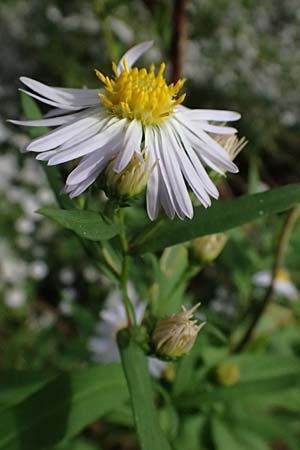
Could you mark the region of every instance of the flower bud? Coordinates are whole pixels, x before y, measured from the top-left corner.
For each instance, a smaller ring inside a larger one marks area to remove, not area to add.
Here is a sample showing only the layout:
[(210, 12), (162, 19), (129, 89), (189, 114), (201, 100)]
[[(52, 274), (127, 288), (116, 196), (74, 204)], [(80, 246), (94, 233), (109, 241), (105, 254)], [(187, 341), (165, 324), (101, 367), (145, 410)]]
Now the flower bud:
[(228, 238), (225, 233), (219, 233), (197, 238), (192, 241), (192, 245), (193, 253), (200, 263), (205, 264), (209, 263), (215, 260), (219, 255), (222, 251), (226, 243)]
[(240, 378), (240, 369), (238, 365), (234, 363), (228, 362), (226, 363), (220, 364), (216, 369), (216, 378), (219, 384), (227, 386), (231, 386), (236, 384), (239, 382)]
[(153, 333), (152, 338), (157, 354), (171, 358), (175, 358), (183, 356), (191, 350), (198, 334), (201, 329), (205, 324), (204, 322), (197, 326), (197, 320), (191, 320), (193, 316), (194, 311), (199, 307), (200, 303), (199, 303), (189, 310), (182, 306), (182, 311), (176, 314), (174, 314), (158, 321)]
[(216, 138), (217, 141), (228, 153), (231, 161), (233, 161), (236, 157), (247, 144), (249, 142), (243, 137), (239, 139), (236, 134), (231, 134), (233, 135), (221, 135)]
[(140, 158), (135, 154), (125, 169), (119, 173), (115, 172), (114, 167), (115, 163), (115, 159), (111, 160), (105, 171), (106, 185), (108, 193), (120, 198), (127, 198), (135, 196), (142, 192), (146, 186), (147, 183), (153, 169), (149, 165), (149, 157), (147, 153), (144, 160), (141, 156)]

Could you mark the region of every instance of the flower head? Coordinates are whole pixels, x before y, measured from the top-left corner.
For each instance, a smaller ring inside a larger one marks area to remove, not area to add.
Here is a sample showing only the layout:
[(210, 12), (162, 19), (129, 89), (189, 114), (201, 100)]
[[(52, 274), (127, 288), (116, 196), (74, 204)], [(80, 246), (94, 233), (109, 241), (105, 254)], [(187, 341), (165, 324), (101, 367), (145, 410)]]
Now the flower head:
[(121, 173), (116, 173), (114, 169), (114, 159), (109, 163), (105, 171), (106, 185), (108, 193), (121, 198), (128, 198), (139, 194), (145, 189), (148, 180), (154, 167), (149, 167), (149, 158), (146, 154), (144, 158), (141, 159), (134, 155), (127, 167)]
[[(294, 300), (300, 297), (300, 294), (296, 287), (292, 281), (290, 275), (288, 271), (282, 268), (277, 273), (275, 277), (274, 284), (274, 292), (279, 296), (285, 297), (290, 300)], [(262, 271), (256, 273), (253, 278), (254, 284), (259, 287), (266, 287), (270, 286), (272, 278), (271, 272), (266, 271)]]
[(157, 354), (159, 354), (166, 357), (175, 358), (182, 356), (189, 352), (192, 348), (199, 332), (205, 324), (204, 322), (197, 326), (197, 320), (192, 320), (193, 314), (200, 304), (198, 304), (188, 310), (183, 306), (181, 312), (172, 315), (158, 321), (153, 333), (152, 340), (154, 344)]
[[(113, 77), (104, 76), (100, 71), (96, 71), (97, 76), (103, 85), (97, 89), (71, 89), (50, 87), (37, 81), (21, 76), (21, 81), (34, 92), (24, 91), (29, 95), (55, 108), (42, 120), (34, 121), (11, 121), (20, 125), (58, 127), (44, 136), (33, 140), (27, 147), (27, 151), (38, 152), (37, 159), (47, 161), (49, 165), (61, 164), (80, 158), (79, 164), (69, 175), (66, 181), (65, 191), (72, 197), (80, 195), (91, 185), (113, 160), (113, 169), (117, 174), (123, 172), (134, 158), (145, 159), (149, 158), (149, 164), (153, 169), (147, 183), (147, 209), (150, 219), (155, 220), (162, 207), (170, 219), (177, 215), (181, 218), (193, 216), (193, 207), (188, 190), (190, 188), (204, 207), (211, 206), (211, 197), (218, 198), (218, 190), (206, 172), (206, 166), (221, 174), (238, 171), (237, 167), (232, 161), (228, 141), (224, 144), (221, 137), (233, 136), (236, 131), (233, 127), (224, 126), (224, 122), (235, 121), (241, 117), (237, 112), (218, 110), (190, 109), (182, 105), (185, 95), (180, 93), (185, 80), (180, 80), (175, 84), (168, 84), (164, 76), (165, 66), (162, 62), (157, 72), (152, 64), (149, 69), (133, 67), (136, 60), (152, 46), (152, 42), (144, 42), (128, 50), (117, 65), (113, 64)], [(231, 144), (237, 149), (236, 144)]]

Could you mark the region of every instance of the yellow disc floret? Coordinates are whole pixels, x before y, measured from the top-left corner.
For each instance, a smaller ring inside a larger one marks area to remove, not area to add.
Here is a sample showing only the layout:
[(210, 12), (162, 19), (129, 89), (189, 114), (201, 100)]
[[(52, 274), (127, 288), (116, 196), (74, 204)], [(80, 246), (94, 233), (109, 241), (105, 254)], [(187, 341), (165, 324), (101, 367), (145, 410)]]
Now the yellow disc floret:
[(178, 80), (174, 86), (174, 82), (168, 86), (163, 75), (165, 68), (165, 63), (161, 64), (156, 75), (154, 65), (151, 65), (149, 72), (145, 68), (139, 69), (135, 67), (129, 69), (125, 58), (123, 59), (124, 69), (119, 75), (115, 64), (113, 64), (113, 70), (115, 75), (114, 79), (105, 76), (96, 69), (96, 74), (99, 79), (105, 86), (105, 93), (98, 94), (105, 107), (114, 115), (120, 118), (135, 119), (141, 121), (143, 125), (156, 125), (162, 123), (172, 112), (175, 106), (183, 102), (186, 94), (176, 97), (186, 80), (183, 79)]

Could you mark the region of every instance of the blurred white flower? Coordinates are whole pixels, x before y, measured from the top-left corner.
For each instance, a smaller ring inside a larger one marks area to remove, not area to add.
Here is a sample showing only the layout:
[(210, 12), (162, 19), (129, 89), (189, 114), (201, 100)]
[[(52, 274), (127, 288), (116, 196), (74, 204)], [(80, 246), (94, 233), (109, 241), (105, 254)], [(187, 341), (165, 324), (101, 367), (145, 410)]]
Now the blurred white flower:
[(237, 311), (235, 299), (232, 293), (223, 287), (218, 287), (215, 294), (214, 298), (210, 301), (209, 305), (209, 309), (213, 311), (217, 314), (227, 316), (229, 319), (234, 317)]
[(71, 285), (75, 280), (75, 275), (74, 271), (70, 268), (69, 267), (65, 267), (61, 269), (59, 273), (59, 279), (63, 284), (67, 285)]
[(16, 176), (17, 172), (17, 162), (16, 158), (14, 154), (2, 154), (0, 157), (0, 189), (4, 191), (6, 191), (11, 184), (11, 180)]
[(29, 327), (33, 330), (39, 330), (48, 328), (54, 325), (56, 318), (55, 314), (50, 310), (46, 310), (41, 313), (42, 314), (36, 315), (31, 315), (28, 319), (28, 323)]
[(4, 302), (8, 307), (12, 309), (16, 309), (21, 307), (25, 304), (26, 300), (26, 296), (24, 292), (21, 288), (15, 287), (14, 287), (6, 289), (4, 295)]
[(47, 188), (42, 187), (42, 188), (39, 189), (37, 193), (37, 198), (40, 204), (43, 205), (48, 205), (54, 203), (55, 200), (52, 191), (51, 191)]
[(28, 234), (32, 234), (35, 229), (35, 225), (33, 221), (26, 217), (22, 216), (21, 216), (16, 220), (15, 224), (15, 228), (18, 233), (27, 235)]
[(23, 250), (27, 250), (33, 246), (33, 242), (32, 238), (26, 235), (20, 235), (16, 237), (16, 243), (19, 248)]
[(19, 284), (23, 282), (27, 275), (27, 268), (26, 264), (23, 260), (19, 259), (13, 254), (9, 254), (5, 256), (1, 254), (0, 265), (0, 279), (5, 282), (14, 285)]
[[(291, 280), (289, 272), (284, 269), (280, 269), (277, 273), (274, 282), (274, 292), (279, 296), (285, 297), (290, 300), (294, 300), (299, 298), (299, 292)], [(272, 275), (270, 271), (262, 271), (255, 274), (253, 278), (253, 282), (255, 286), (262, 287), (266, 287), (270, 286)]]
[(36, 260), (29, 264), (28, 271), (28, 275), (34, 279), (38, 281), (44, 279), (47, 275), (49, 270), (47, 265), (44, 261), (40, 260)]
[(98, 270), (94, 267), (92, 266), (88, 266), (83, 268), (83, 276), (85, 280), (91, 283), (95, 282), (100, 279), (100, 274)]
[(37, 161), (34, 160), (29, 158), (26, 158), (24, 164), (22, 168), (19, 172), (18, 175), (18, 179), (21, 181), (26, 183), (30, 185), (39, 186), (43, 184), (46, 181), (43, 173), (42, 170)]
[(62, 289), (61, 293), (62, 295), (62, 299), (59, 304), (59, 309), (64, 315), (68, 316), (72, 315), (74, 301), (75, 301), (77, 294), (76, 288), (68, 287), (63, 289)]
[[(98, 362), (115, 362), (120, 360), (119, 350), (116, 341), (116, 336), (118, 331), (127, 325), (127, 319), (120, 291), (114, 290), (108, 295), (100, 314), (100, 320), (96, 327), (95, 335), (91, 337), (88, 343), (88, 347), (92, 354), (94, 360)], [(128, 291), (134, 307), (138, 324), (140, 324), (142, 321), (146, 307), (146, 303), (138, 299), (138, 297), (132, 285), (128, 284)], [(166, 363), (156, 358), (152, 357), (148, 358), (149, 368), (153, 376), (159, 377), (162, 373), (166, 366)]]

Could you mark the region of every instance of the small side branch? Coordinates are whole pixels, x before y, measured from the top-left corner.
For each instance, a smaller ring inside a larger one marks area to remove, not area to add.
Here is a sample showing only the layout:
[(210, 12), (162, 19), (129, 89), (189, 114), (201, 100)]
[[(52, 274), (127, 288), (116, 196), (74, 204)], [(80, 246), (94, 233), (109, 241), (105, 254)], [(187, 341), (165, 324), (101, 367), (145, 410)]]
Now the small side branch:
[(263, 299), (259, 305), (251, 322), (243, 337), (234, 350), (235, 352), (239, 352), (243, 350), (247, 345), (252, 338), (255, 330), (259, 322), (271, 301), (273, 296), (275, 282), (276, 276), (278, 272), (282, 267), (284, 262), (284, 258), (289, 240), (293, 229), (296, 222), (299, 216), (299, 205), (296, 205), (290, 210), (284, 223), (282, 229), (278, 242), (273, 265), (271, 278), (271, 282), (269, 286), (266, 291), (265, 295)]

